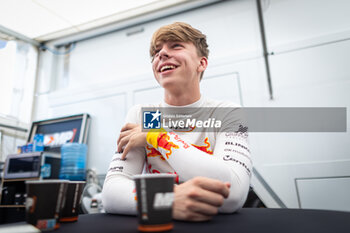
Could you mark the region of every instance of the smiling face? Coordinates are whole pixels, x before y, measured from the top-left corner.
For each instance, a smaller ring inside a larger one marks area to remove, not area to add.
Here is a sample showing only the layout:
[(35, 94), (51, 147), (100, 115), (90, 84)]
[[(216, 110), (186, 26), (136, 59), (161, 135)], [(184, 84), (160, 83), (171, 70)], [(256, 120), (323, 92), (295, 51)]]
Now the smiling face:
[(192, 42), (184, 42), (168, 41), (166, 42), (159, 42), (157, 43), (152, 63), (152, 67), (154, 75), (159, 84), (164, 88), (168, 90), (190, 89), (196, 87), (194, 86), (199, 86), (200, 76), (202, 72), (206, 69), (207, 65), (207, 59), (203, 56), (199, 56), (196, 48)]

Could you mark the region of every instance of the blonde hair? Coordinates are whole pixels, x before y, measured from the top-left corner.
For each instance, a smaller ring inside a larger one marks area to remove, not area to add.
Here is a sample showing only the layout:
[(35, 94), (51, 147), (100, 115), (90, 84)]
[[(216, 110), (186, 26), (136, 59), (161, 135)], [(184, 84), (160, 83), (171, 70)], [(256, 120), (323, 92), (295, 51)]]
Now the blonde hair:
[[(168, 25), (163, 26), (156, 31), (153, 35), (151, 40), (150, 51), (150, 55), (153, 60), (156, 53), (157, 47), (157, 43), (160, 42), (174, 41), (181, 42), (192, 42), (197, 50), (197, 54), (202, 57), (203, 56), (208, 59), (209, 52), (208, 45), (206, 40), (206, 36), (202, 32), (188, 24), (183, 22), (175, 22)], [(203, 77), (203, 71), (202, 73), (200, 79)]]

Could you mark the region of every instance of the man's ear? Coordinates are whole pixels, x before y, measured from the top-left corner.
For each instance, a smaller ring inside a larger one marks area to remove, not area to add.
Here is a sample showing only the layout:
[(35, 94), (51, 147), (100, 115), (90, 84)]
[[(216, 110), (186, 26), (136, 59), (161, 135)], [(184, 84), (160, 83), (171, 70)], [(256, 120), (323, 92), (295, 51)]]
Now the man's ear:
[(197, 70), (198, 72), (202, 72), (205, 71), (208, 65), (208, 62), (206, 57), (201, 57), (199, 66), (198, 66)]

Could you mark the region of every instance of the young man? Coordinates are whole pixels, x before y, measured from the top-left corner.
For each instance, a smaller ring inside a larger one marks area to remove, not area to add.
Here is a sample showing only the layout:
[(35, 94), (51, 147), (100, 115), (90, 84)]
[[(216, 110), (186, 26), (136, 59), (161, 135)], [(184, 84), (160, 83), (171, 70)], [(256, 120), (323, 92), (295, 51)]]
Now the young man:
[[(134, 106), (129, 112), (126, 120), (127, 124), (122, 128), (118, 142), (118, 149), (111, 162), (105, 181), (103, 189), (103, 204), (107, 213), (136, 214), (135, 189), (131, 175), (141, 174), (145, 163), (148, 173), (171, 173), (176, 174), (178, 183), (174, 189), (173, 218), (180, 220), (199, 221), (208, 220), (219, 212), (230, 213), (242, 208), (248, 193), (252, 166), (248, 146), (246, 132), (237, 131), (233, 132), (228, 130), (234, 125), (241, 125), (241, 119), (235, 115), (235, 111), (225, 117), (222, 127), (216, 131), (210, 131), (206, 130), (194, 132), (171, 130), (163, 130), (159, 132), (143, 132), (141, 124), (142, 120), (141, 106)], [(164, 90), (164, 103), (157, 105), (151, 105), (147, 107), (168, 107), (181, 109), (186, 108), (191, 109), (191, 114), (195, 117), (203, 116), (203, 107), (209, 107), (213, 109), (228, 108), (235, 109), (239, 106), (230, 103), (211, 100), (202, 97), (200, 91), (200, 81), (208, 63), (208, 47), (205, 36), (198, 30), (185, 23), (174, 23), (162, 27), (155, 32), (151, 41), (150, 54), (152, 58), (152, 67), (155, 78)], [(170, 149), (165, 145), (171, 145)]]

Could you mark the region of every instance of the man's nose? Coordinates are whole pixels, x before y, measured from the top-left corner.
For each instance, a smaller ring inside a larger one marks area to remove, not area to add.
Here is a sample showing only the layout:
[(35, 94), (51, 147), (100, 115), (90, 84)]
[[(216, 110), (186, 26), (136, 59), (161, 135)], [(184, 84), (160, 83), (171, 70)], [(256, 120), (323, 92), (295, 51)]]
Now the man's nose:
[(166, 58), (170, 57), (169, 56), (169, 52), (167, 48), (166, 47), (165, 45), (159, 52), (159, 59)]

